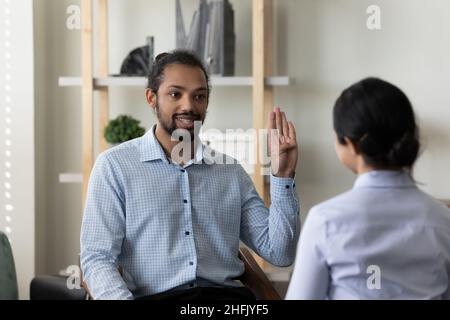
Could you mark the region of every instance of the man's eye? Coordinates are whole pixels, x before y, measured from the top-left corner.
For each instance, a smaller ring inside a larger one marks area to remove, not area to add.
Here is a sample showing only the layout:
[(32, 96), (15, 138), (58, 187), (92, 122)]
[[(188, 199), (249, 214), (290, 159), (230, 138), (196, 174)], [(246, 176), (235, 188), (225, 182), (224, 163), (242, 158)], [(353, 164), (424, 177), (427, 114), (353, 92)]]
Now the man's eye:
[(206, 95), (202, 94), (198, 95), (196, 95), (195, 98), (195, 100), (199, 101), (203, 101), (206, 100), (207, 96), (206, 98)]
[(180, 93), (178, 92), (170, 92), (169, 95), (173, 98), (179, 98), (180, 97)]

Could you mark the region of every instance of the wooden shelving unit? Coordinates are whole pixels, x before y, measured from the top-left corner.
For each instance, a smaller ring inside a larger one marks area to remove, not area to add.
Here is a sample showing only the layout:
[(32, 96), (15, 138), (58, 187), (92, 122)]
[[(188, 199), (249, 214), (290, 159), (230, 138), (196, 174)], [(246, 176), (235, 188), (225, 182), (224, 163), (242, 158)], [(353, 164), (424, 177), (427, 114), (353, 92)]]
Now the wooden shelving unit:
[[(103, 87), (111, 87), (115, 86), (124, 87), (135, 87), (144, 88), (147, 83), (147, 78), (143, 77), (107, 77), (103, 78), (93, 78), (94, 88), (99, 89)], [(253, 86), (253, 77), (213, 77), (210, 78), (212, 87), (222, 87), (245, 86)], [(60, 77), (58, 83), (60, 87), (78, 87), (82, 86), (82, 77)], [(265, 86), (287, 86), (291, 84), (291, 79), (288, 77), (265, 77)]]
[[(146, 78), (120, 77), (111, 77), (108, 68), (108, 0), (81, 0), (82, 12), (82, 77), (60, 77), (59, 86), (81, 86), (82, 90), (83, 164), (82, 173), (62, 173), (59, 178), (61, 183), (82, 183), (83, 187), (82, 199), (84, 208), (89, 178), (94, 161), (93, 141), (94, 137), (93, 127), (94, 93), (98, 94), (100, 107), (99, 126), (100, 130), (106, 127), (109, 119), (109, 88), (115, 86), (145, 87)], [(253, 129), (262, 129), (266, 128), (267, 114), (273, 107), (273, 86), (288, 86), (292, 80), (288, 77), (273, 77), (273, 31), (273, 0), (252, 0), (252, 36), (253, 46), (252, 50), (253, 70), (251, 77), (212, 77), (212, 86), (248, 86), (252, 88), (253, 110)], [(269, 189), (262, 174), (262, 163), (255, 164), (253, 179), (258, 192), (268, 206), (270, 202)], [(94, 2), (98, 7), (97, 26), (98, 52), (93, 53), (93, 8)], [(106, 150), (108, 145), (101, 134), (99, 143), (101, 151)], [(98, 62), (99, 69), (94, 73), (94, 56)], [(264, 265), (261, 259), (260, 264)]]

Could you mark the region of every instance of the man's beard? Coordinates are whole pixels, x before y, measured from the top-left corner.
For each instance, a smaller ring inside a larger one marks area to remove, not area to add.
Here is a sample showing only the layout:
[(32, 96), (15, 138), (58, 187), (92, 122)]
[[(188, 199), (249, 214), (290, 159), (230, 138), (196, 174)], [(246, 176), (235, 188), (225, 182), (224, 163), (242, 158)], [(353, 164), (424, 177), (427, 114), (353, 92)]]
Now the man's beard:
[(177, 117), (184, 116), (190, 117), (194, 119), (194, 125), (195, 123), (195, 122), (199, 122), (203, 123), (205, 119), (200, 116), (199, 114), (192, 112), (185, 112), (181, 113), (173, 114), (170, 120), (169, 121), (165, 121), (165, 120), (161, 114), (160, 107), (159, 109), (159, 104), (157, 103), (155, 108), (158, 121), (162, 128), (168, 135), (172, 136), (175, 131), (179, 129), (189, 131), (189, 132), (191, 136), (191, 141), (193, 141), (195, 137), (194, 138), (195, 130), (195, 125), (191, 128), (190, 129), (178, 128), (177, 127), (175, 118)]

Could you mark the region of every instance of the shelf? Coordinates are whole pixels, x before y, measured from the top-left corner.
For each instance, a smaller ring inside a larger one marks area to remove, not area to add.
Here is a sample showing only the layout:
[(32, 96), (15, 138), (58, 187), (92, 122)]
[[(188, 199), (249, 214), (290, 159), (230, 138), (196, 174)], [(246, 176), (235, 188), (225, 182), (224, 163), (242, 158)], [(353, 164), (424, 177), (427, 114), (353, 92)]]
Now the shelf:
[[(147, 78), (143, 77), (108, 77), (104, 78), (93, 78), (95, 88), (96, 87), (124, 86), (135, 87), (145, 87), (147, 84)], [(211, 82), (212, 86), (253, 86), (253, 77), (211, 77)], [(285, 76), (281, 76), (277, 77), (267, 77), (264, 83), (268, 86), (287, 86), (291, 84), (292, 78)], [(61, 87), (65, 87), (82, 86), (82, 77), (60, 77), (57, 84)]]
[(61, 173), (59, 176), (59, 182), (62, 183), (83, 183), (83, 175), (80, 173)]

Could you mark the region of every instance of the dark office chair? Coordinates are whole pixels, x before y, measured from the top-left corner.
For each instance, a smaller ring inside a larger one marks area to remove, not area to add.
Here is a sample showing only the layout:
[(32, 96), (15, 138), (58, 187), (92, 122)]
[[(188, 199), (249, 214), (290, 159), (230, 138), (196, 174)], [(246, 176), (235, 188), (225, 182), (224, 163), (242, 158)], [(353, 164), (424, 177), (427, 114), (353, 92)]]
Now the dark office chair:
[(77, 289), (69, 289), (67, 285), (68, 276), (50, 275), (45, 275), (43, 276), (38, 276), (33, 279), (30, 285), (30, 300), (85, 300), (86, 296), (86, 292), (83, 288)]

